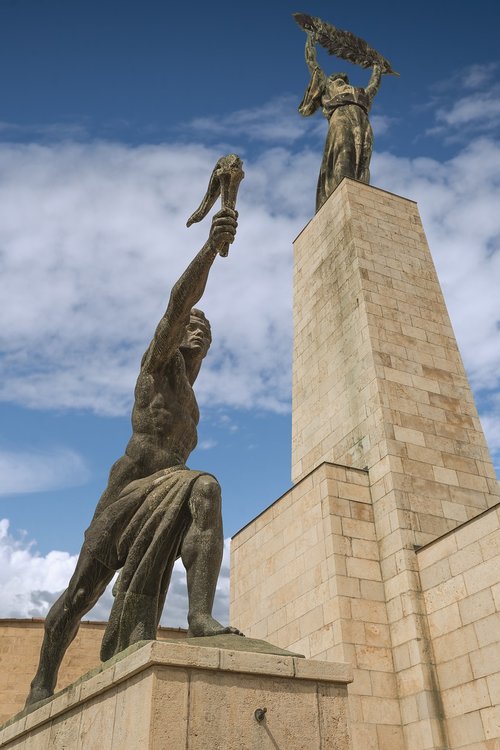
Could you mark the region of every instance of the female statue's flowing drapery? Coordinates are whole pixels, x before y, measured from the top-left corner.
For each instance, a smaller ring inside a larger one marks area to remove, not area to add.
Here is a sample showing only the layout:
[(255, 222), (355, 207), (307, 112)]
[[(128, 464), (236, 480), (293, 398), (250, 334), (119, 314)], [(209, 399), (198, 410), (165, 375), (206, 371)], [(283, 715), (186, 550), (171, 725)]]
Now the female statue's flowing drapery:
[(373, 144), (373, 133), (368, 117), (371, 104), (380, 84), (381, 72), (380, 67), (374, 66), (370, 82), (366, 88), (355, 87), (349, 84), (347, 76), (341, 73), (326, 77), (316, 60), (311, 41), (309, 37), (306, 49), (306, 60), (311, 73), (311, 79), (298, 111), (304, 116), (311, 116), (320, 107), (328, 122), (328, 131), (318, 180), (316, 202), (317, 212), (345, 176), (369, 183), (370, 177), (369, 167)]

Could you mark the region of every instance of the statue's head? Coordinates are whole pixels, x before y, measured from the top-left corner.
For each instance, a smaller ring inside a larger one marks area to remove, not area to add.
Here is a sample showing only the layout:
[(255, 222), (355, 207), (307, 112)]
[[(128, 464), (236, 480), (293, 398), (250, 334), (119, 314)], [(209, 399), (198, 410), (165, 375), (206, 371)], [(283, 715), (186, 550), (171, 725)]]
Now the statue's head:
[(343, 72), (338, 72), (331, 74), (329, 77), (330, 81), (335, 82), (338, 84), (342, 84), (343, 83), (348, 85), (349, 83), (349, 79), (347, 74)]
[(192, 365), (197, 364), (198, 370), (201, 362), (206, 355), (212, 340), (210, 323), (201, 309), (194, 308), (191, 310), (189, 322), (186, 326), (184, 337), (180, 347), (181, 352), (188, 365)]

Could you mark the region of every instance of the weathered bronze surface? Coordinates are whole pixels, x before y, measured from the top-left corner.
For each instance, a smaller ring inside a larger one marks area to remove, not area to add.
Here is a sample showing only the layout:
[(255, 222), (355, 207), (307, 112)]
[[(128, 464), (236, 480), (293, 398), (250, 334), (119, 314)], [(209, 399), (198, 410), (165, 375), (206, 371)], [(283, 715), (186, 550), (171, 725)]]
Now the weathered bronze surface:
[[(367, 183), (371, 180), (369, 168), (373, 145), (373, 133), (368, 116), (374, 97), (379, 89), (382, 73), (398, 75), (392, 69), (389, 62), (364, 41), (349, 32), (343, 31), (317, 18), (302, 14), (294, 14), (295, 19), (306, 32), (305, 60), (311, 74), (311, 79), (298, 111), (304, 116), (311, 116), (320, 106), (329, 123), (323, 158), (317, 185), (316, 208), (317, 212), (345, 176)], [(351, 86), (346, 73), (337, 73), (327, 76), (318, 64), (315, 45), (317, 41), (331, 53), (365, 68), (372, 67), (371, 78), (366, 88)]]
[[(237, 195), (240, 183), (243, 178), (244, 174), (242, 167), (242, 163), (238, 156), (234, 154), (230, 154), (219, 159), (212, 173), (206, 193), (199, 207), (191, 216), (186, 223), (188, 227), (204, 218), (212, 207), (220, 194), (222, 201), (222, 208), (235, 209)], [(227, 256), (230, 242), (229, 240), (220, 248), (219, 253), (223, 257)]]
[(315, 37), (317, 42), (331, 54), (365, 68), (369, 68), (376, 64), (381, 68), (381, 73), (400, 76), (392, 67), (389, 61), (385, 58), (365, 41), (351, 32), (340, 29), (316, 17), (301, 13), (293, 13), (294, 17), (299, 26), (307, 32), (311, 32)]
[(220, 486), (212, 474), (188, 469), (186, 462), (197, 441), (198, 407), (192, 387), (211, 343), (211, 326), (202, 311), (194, 307), (203, 294), (211, 267), (218, 253), (224, 255), (235, 237), (237, 225), (236, 193), (243, 174), (241, 161), (234, 154), (219, 160), (212, 174), (207, 195), (192, 221), (202, 219), (222, 191), (223, 207), (213, 218), (208, 240), (173, 287), (167, 308), (141, 361), (132, 414), (132, 434), (124, 454), (111, 468), (108, 484), (98, 503), (69, 586), (48, 613), (39, 664), (26, 705), (31, 705), (53, 694), (61, 661), (66, 650), (77, 633), (81, 617), (94, 606), (117, 570), (121, 571), (113, 590), (114, 602), (101, 647), (101, 659), (107, 660), (136, 642), (155, 638), (175, 560), (180, 556), (186, 569), (189, 604), (189, 636), (204, 637), (227, 633), (240, 634), (235, 628), (224, 626), (212, 617), (213, 601), (223, 553), (223, 539)]

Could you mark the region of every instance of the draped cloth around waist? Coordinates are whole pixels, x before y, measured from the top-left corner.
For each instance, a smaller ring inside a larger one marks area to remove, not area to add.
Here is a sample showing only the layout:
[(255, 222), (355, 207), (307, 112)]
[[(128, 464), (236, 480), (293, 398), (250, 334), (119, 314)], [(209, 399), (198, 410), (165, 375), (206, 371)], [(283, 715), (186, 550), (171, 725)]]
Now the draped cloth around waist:
[(179, 465), (158, 472), (148, 477), (134, 481), (127, 485), (115, 502), (107, 506), (93, 521), (86, 533), (86, 546), (95, 557), (112, 569), (122, 568), (113, 590), (114, 601), (101, 649), (101, 657), (104, 661), (138, 640), (155, 638), (175, 560), (179, 557), (181, 544), (190, 523), (189, 501), (196, 479), (207, 474)]

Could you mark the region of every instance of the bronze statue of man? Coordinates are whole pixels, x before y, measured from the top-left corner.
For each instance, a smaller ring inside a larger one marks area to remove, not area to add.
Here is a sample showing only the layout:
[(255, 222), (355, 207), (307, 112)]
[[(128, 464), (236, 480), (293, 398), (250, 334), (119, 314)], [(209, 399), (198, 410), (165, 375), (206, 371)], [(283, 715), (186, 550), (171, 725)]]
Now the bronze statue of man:
[(173, 287), (167, 308), (142, 359), (132, 414), (132, 435), (123, 456), (111, 467), (108, 484), (98, 503), (69, 586), (48, 613), (38, 669), (27, 700), (28, 706), (52, 695), (63, 656), (77, 632), (81, 618), (94, 606), (117, 570), (122, 569), (113, 591), (115, 599), (101, 649), (101, 659), (106, 660), (136, 641), (155, 638), (175, 560), (180, 556), (186, 569), (189, 604), (188, 622), (190, 636), (208, 636), (223, 633), (240, 633), (237, 629), (224, 626), (212, 617), (213, 602), (223, 554), (223, 537), (220, 487), (213, 475), (186, 468), (187, 458), (196, 445), (199, 411), (192, 387), (211, 343), (211, 326), (202, 311), (194, 307), (203, 294), (210, 270), (218, 253), (225, 255), (237, 229), (237, 211), (227, 205), (213, 217), (209, 239)]
[(327, 76), (317, 62), (314, 32), (308, 31), (305, 49), (306, 62), (311, 74), (311, 80), (299, 108), (299, 112), (304, 116), (311, 116), (321, 105), (324, 116), (328, 119), (328, 129), (317, 187), (316, 202), (317, 212), (345, 176), (369, 183), (370, 178), (369, 167), (373, 144), (373, 133), (368, 114), (380, 84), (382, 71), (378, 63), (373, 65), (371, 78), (366, 88), (352, 86), (346, 73), (337, 73)]

